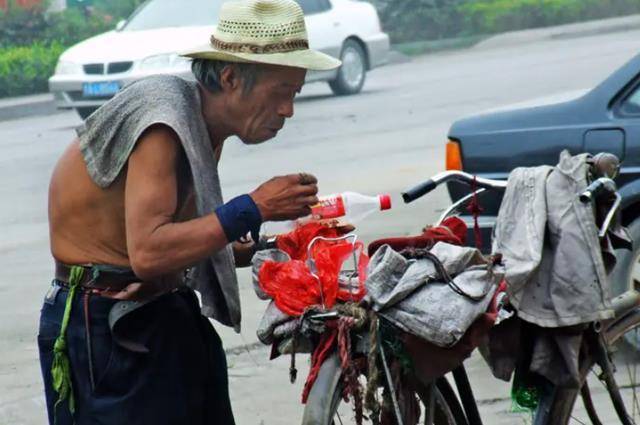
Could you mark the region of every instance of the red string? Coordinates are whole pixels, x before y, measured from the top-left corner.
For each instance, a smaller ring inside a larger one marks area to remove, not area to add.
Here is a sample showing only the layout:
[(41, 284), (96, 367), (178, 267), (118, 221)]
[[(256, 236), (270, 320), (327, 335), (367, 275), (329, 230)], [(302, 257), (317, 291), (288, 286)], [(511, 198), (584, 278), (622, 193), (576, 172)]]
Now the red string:
[(483, 247), (481, 230), (479, 225), (478, 218), (479, 216), (484, 210), (479, 203), (477, 193), (477, 178), (474, 174), (474, 178), (472, 182), (471, 188), (473, 195), (472, 199), (467, 208), (467, 211), (472, 215), (474, 223), (474, 234), (475, 244), (476, 248), (480, 250)]
[(338, 322), (338, 345), (344, 384), (343, 391), (343, 400), (348, 401), (349, 396), (353, 396), (354, 400), (356, 424), (362, 424), (363, 416), (363, 404), (362, 393), (358, 379), (358, 372), (351, 355), (351, 339), (350, 332), (355, 323), (354, 317), (341, 317)]
[(336, 329), (327, 329), (321, 336), (321, 338), (311, 357), (311, 368), (303, 389), (302, 398), (302, 403), (306, 404), (310, 391), (318, 375), (322, 365), (330, 355), (337, 340), (338, 332)]
[(314, 384), (317, 378), (322, 365), (333, 351), (336, 347), (339, 356), (340, 364), (343, 374), (342, 378), (344, 382), (343, 392), (342, 396), (346, 402), (350, 395), (354, 397), (356, 418), (356, 423), (362, 423), (363, 414), (362, 403), (362, 395), (357, 378), (358, 374), (357, 369), (351, 356), (351, 342), (350, 333), (355, 323), (354, 317), (343, 316), (336, 321), (328, 321), (326, 330), (322, 335), (320, 340), (311, 357), (311, 368), (303, 389), (302, 398), (303, 405), (307, 402), (310, 391)]

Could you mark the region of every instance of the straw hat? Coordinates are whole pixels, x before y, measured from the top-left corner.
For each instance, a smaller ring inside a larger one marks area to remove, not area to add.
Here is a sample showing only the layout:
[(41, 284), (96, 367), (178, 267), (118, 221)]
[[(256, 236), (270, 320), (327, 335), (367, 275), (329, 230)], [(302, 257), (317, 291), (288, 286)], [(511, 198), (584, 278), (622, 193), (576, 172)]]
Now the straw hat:
[(310, 70), (328, 70), (336, 68), (341, 65), (340, 61), (326, 54), (309, 49), (308, 38), (302, 8), (293, 0), (243, 0), (224, 2), (221, 7), (218, 24), (208, 43), (187, 50), (181, 55), (192, 58), (215, 59), (236, 62), (253, 62), (302, 68)]

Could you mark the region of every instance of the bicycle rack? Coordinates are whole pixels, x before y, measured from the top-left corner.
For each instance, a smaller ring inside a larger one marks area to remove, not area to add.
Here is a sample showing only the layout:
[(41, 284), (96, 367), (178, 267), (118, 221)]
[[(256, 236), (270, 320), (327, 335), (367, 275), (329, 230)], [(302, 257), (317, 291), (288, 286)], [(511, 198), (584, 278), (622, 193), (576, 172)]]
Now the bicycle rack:
[[(338, 242), (350, 239), (352, 239), (351, 246), (352, 244), (352, 258), (354, 267), (352, 273), (348, 276), (349, 281), (357, 275), (358, 264), (357, 263), (357, 250), (356, 245), (357, 239), (357, 235), (353, 234), (343, 236), (334, 238), (329, 238), (321, 236), (318, 236), (312, 239), (307, 248), (307, 258), (306, 263), (312, 276), (318, 284), (320, 291), (321, 301), (323, 309), (326, 309), (325, 300), (321, 281), (317, 273), (317, 269), (313, 255), (313, 247), (318, 241), (329, 242)], [(350, 296), (352, 294), (351, 288), (349, 289)]]

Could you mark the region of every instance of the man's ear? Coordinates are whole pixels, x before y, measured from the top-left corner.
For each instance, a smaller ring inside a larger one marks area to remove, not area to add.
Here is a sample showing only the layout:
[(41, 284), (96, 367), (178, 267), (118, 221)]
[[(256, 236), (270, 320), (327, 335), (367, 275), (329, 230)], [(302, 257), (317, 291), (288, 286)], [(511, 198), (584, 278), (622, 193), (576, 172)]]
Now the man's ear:
[(219, 82), (223, 92), (231, 92), (235, 91), (241, 87), (241, 82), (236, 68), (232, 65), (227, 65), (221, 70), (220, 75)]

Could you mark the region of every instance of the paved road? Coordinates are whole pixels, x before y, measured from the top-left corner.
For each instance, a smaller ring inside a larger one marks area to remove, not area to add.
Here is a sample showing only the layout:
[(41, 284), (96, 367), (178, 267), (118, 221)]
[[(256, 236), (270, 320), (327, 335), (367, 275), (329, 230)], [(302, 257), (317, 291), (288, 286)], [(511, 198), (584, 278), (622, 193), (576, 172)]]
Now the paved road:
[[(410, 63), (386, 67), (372, 72), (364, 92), (359, 97), (333, 98), (325, 85), (311, 85), (305, 89), (297, 104), (295, 117), (275, 140), (263, 146), (246, 146), (231, 140), (223, 153), (221, 174), (227, 196), (245, 192), (273, 175), (304, 170), (318, 175), (322, 192), (352, 190), (367, 193), (391, 192), (396, 207), (360, 226), (359, 232), (366, 241), (379, 236), (415, 232), (431, 221), (447, 202), (445, 192), (439, 191), (409, 207), (402, 207), (398, 194), (404, 188), (442, 169), (447, 128), (456, 118), (505, 104), (525, 101), (531, 98), (592, 87), (640, 50), (640, 31), (601, 36), (507, 47), (500, 50), (471, 49), (417, 58)], [(0, 236), (0, 424), (44, 424), (44, 416), (35, 342), (38, 313), (43, 294), (51, 278), (52, 267), (48, 252), (46, 205), (47, 182), (56, 159), (73, 136), (73, 128), (81, 122), (73, 113), (63, 113), (0, 123)], [(231, 391), (239, 424), (293, 424), (300, 416), (299, 396), (301, 387), (288, 385), (286, 358), (269, 364), (266, 349), (254, 349), (250, 353), (238, 348), (230, 357)], [(509, 414), (508, 386), (490, 379), (483, 364), (474, 358), (469, 363), (486, 423), (497, 424), (526, 423), (526, 418)], [(264, 307), (251, 292), (247, 272), (240, 274), (245, 319), (241, 336), (220, 328), (227, 349), (255, 342), (255, 328)]]

